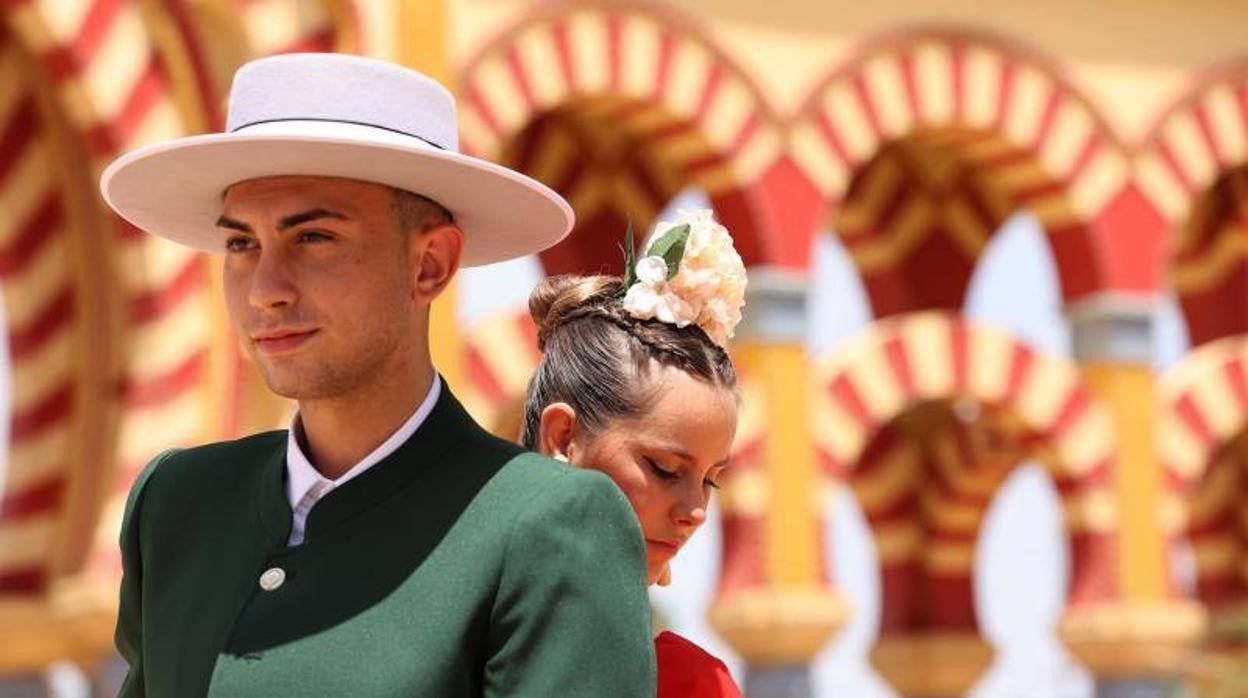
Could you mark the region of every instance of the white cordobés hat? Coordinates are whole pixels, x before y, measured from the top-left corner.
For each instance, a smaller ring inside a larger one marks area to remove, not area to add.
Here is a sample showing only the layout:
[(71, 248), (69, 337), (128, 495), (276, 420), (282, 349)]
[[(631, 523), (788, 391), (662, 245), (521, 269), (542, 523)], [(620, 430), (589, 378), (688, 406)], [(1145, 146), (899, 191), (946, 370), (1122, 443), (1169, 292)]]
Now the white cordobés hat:
[(105, 200), (120, 215), (142, 230), (191, 247), (217, 253), (224, 251), (224, 239), (216, 227), (225, 190), (234, 183), (271, 176), (298, 175), (340, 177), (387, 185), (432, 199), (451, 212), (465, 236), (463, 266), (481, 265), (535, 253), (558, 243), (573, 228), (574, 212), (560, 195), (534, 179), (509, 169), (459, 152), (454, 98), (443, 86), (423, 74), (387, 62), (350, 55), (305, 53), (273, 56), (248, 63), (237, 71), (231, 90), (226, 132), (180, 138), (139, 148), (116, 159), (104, 170), (100, 185)]

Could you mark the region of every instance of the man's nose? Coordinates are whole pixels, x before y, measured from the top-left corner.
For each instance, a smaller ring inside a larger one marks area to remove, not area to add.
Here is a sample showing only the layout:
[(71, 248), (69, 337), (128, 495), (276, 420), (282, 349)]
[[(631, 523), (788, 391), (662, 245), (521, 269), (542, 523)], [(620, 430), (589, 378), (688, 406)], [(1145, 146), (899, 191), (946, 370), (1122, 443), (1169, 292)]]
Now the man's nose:
[(280, 308), (293, 305), (298, 296), (297, 291), (292, 279), (288, 260), (278, 252), (262, 249), (252, 275), (248, 296), (250, 304), (256, 309), (265, 310)]

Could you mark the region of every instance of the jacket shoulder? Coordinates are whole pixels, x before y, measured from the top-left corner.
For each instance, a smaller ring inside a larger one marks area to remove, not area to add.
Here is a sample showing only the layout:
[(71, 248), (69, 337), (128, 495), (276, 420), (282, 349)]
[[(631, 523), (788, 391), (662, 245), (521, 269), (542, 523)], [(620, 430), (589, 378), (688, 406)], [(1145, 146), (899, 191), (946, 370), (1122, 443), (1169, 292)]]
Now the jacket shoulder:
[(188, 501), (228, 499), (236, 497), (242, 491), (251, 489), (258, 483), (265, 466), (272, 458), (284, 455), (287, 431), (276, 430), (229, 441), (212, 443), (189, 448), (166, 451), (153, 459), (146, 467), (132, 487), (130, 499), (137, 500), (141, 492), (144, 499), (157, 501), (179, 507)]
[(571, 466), (536, 453), (520, 450), (505, 463), (499, 474), (509, 486), (531, 496), (542, 494), (542, 499), (558, 502), (569, 497), (578, 498), (582, 497), (618, 499), (623, 500), (623, 495), (609, 477), (599, 471)]
[(157, 458), (162, 479), (203, 476), (205, 470), (211, 470), (212, 477), (220, 477), (222, 469), (236, 470), (257, 468), (268, 458), (285, 451), (287, 436), (287, 430), (272, 430), (234, 440), (211, 443), (167, 452)]

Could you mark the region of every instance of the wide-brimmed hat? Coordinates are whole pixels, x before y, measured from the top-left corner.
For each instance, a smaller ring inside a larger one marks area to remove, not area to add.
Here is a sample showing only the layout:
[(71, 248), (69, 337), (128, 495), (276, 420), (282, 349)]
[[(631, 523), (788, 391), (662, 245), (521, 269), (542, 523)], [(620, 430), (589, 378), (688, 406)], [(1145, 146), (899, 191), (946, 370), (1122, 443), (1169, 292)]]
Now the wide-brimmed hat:
[(428, 197), (449, 210), (465, 234), (463, 266), (481, 265), (541, 251), (560, 241), (575, 222), (571, 206), (558, 194), (534, 179), (504, 167), (459, 153), (454, 99), (444, 87), (424, 74), (383, 61), (340, 54), (291, 54), (258, 59), (239, 68), (232, 86), (226, 132), (181, 138), (140, 148), (112, 161), (101, 177), (102, 196), (117, 213), (141, 229), (179, 243), (212, 252), (224, 251), (224, 237), (216, 228), (225, 190), (235, 183), (263, 177), (289, 175), (331, 176), (380, 183)]

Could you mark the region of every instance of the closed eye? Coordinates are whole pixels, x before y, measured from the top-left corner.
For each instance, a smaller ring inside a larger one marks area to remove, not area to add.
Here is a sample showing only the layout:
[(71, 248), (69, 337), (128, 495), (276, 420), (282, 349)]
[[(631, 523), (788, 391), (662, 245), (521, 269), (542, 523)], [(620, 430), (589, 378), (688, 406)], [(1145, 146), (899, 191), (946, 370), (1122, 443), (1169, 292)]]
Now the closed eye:
[(657, 476), (665, 480), (675, 480), (680, 478), (679, 474), (665, 469), (661, 467), (652, 459), (644, 456), (643, 459)]

